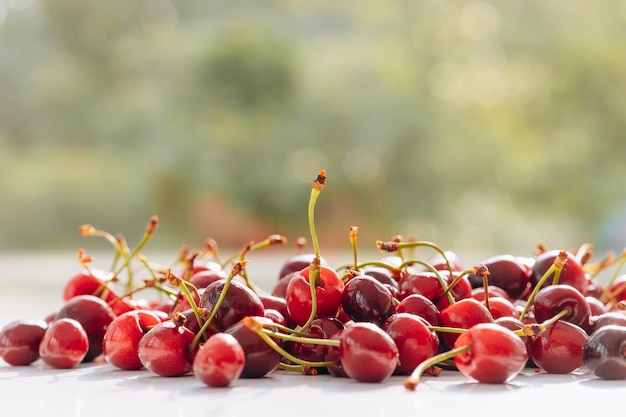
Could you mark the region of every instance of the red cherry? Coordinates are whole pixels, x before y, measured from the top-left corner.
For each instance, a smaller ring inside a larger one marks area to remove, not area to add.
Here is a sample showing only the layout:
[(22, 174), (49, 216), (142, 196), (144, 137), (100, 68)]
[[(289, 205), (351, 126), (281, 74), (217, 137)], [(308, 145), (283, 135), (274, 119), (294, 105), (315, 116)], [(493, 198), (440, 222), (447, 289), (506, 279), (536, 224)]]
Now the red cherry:
[(394, 313), (395, 309), (393, 296), (390, 290), (384, 284), (372, 277), (365, 275), (360, 275), (352, 278), (347, 282), (343, 290), (341, 302), (343, 310), (351, 319), (357, 322), (365, 321), (375, 323), (373, 324), (382, 325), (390, 315)]
[(534, 363), (546, 372), (553, 374), (567, 374), (583, 366), (583, 349), (589, 337), (586, 332), (579, 327), (566, 321), (559, 320), (541, 332), (534, 337), (530, 347), (529, 353)]
[[(526, 291), (530, 284), (530, 276), (528, 267), (521, 262), (519, 258), (506, 254), (491, 257), (486, 259), (481, 262), (489, 271), (488, 281), (489, 285), (492, 285), (503, 290), (509, 298), (514, 299), (521, 297)], [(483, 286), (482, 278), (470, 273), (469, 279), (473, 287), (477, 288)]]
[[(341, 305), (342, 292), (345, 284), (335, 270), (321, 265), (320, 270), (319, 282), (315, 284), (316, 304), (317, 308), (315, 318), (320, 317), (335, 317)], [(294, 323), (301, 326), (307, 322), (312, 312), (312, 303), (311, 290), (309, 280), (310, 266), (305, 268), (292, 278), (289, 283), (286, 290), (285, 299), (287, 306), (287, 310)]]
[(98, 297), (91, 295), (79, 295), (67, 300), (56, 315), (56, 319), (65, 318), (71, 318), (77, 320), (88, 335), (89, 341), (89, 350), (83, 361), (88, 362), (94, 359), (102, 353), (102, 344), (104, 336), (109, 325), (115, 318), (116, 316), (111, 307), (105, 301)]
[[(577, 289), (584, 295), (586, 295), (588, 284), (586, 274), (580, 261), (570, 252), (566, 252), (566, 260), (559, 277), (558, 283), (570, 285)], [(531, 269), (530, 283), (533, 287), (537, 285), (539, 281), (552, 265), (562, 251), (558, 250), (551, 250), (538, 255)], [(544, 286), (550, 285), (552, 281), (552, 277), (545, 282)]]
[(141, 339), (138, 346), (138, 356), (143, 366), (154, 374), (169, 377), (181, 376), (191, 372), (193, 360), (194, 352), (190, 352), (189, 348), (195, 337), (194, 333), (184, 326), (170, 320), (158, 324), (150, 329)]
[(0, 358), (10, 365), (15, 366), (21, 366), (28, 365), (39, 359), (39, 346), (48, 326), (44, 320), (16, 320), (4, 326), (0, 332)]
[(608, 325), (599, 328), (596, 332), (592, 333), (583, 350), (583, 360), (585, 368), (599, 378), (610, 380), (622, 380), (626, 379), (626, 326), (614, 325)]
[[(260, 378), (277, 369), (280, 364), (281, 356), (260, 337), (257, 333), (246, 326), (244, 319), (224, 331), (226, 333), (232, 335), (239, 343), (243, 349), (245, 354), (245, 364), (240, 377), (249, 378)], [(263, 324), (272, 324), (273, 322), (269, 318), (257, 316), (253, 319)], [(282, 345), (282, 341), (274, 340), (280, 345)]]
[(527, 350), (524, 341), (510, 330), (498, 324), (492, 323), (481, 323), (473, 326), (458, 337), (453, 349), (458, 349), (471, 344), (471, 349), (462, 352), (454, 356), (454, 362), (461, 373), (483, 383), (505, 383), (519, 374), (525, 367), (527, 360)]
[(199, 306), (204, 308), (211, 313), (217, 307), (212, 323), (219, 329), (224, 330), (238, 322), (247, 316), (263, 316), (265, 307), (259, 296), (246, 286), (237, 281), (231, 281), (229, 285), (226, 289), (226, 294), (218, 307), (217, 304), (225, 288), (227, 281), (226, 279), (220, 279), (209, 285), (205, 290), (199, 302)]
[(439, 338), (436, 333), (428, 328), (429, 324), (425, 320), (418, 316), (407, 313), (397, 313), (388, 318), (382, 329), (389, 334), (394, 341), (399, 351), (399, 362), (394, 374), (409, 374), (423, 361), (433, 356), (437, 353), (439, 346)]
[[(458, 301), (450, 305), (440, 312), (441, 325), (445, 327), (468, 329), (473, 326), (480, 323), (488, 323), (493, 322), (493, 316), (484, 304), (473, 298), (467, 298)], [(448, 347), (453, 347), (459, 334), (455, 333), (445, 332), (441, 336)]]
[(127, 370), (140, 369), (144, 366), (139, 358), (138, 351), (139, 342), (150, 329), (161, 322), (161, 318), (153, 312), (148, 310), (133, 310), (122, 314), (117, 317), (110, 323), (104, 336), (102, 345), (105, 360), (114, 367)]
[(107, 285), (106, 278), (106, 273), (102, 271), (82, 271), (71, 277), (65, 284), (62, 295), (64, 301), (67, 301), (77, 295), (94, 295), (105, 300), (107, 303), (115, 301), (118, 297), (114, 290)]
[(87, 334), (78, 321), (70, 318), (60, 318), (51, 323), (48, 327), (43, 337), (39, 346), (39, 355), (44, 363), (54, 368), (64, 369), (71, 368), (81, 363), (88, 352), (89, 347), (89, 343)]
[(339, 336), (340, 343), (339, 356), (343, 369), (348, 376), (360, 382), (381, 382), (390, 377), (398, 365), (399, 351), (391, 336), (374, 324), (366, 322), (357, 322), (345, 328)]
[(227, 333), (216, 333), (209, 337), (207, 341), (200, 346), (193, 362), (193, 371), (195, 376), (206, 385), (212, 387), (226, 387), (232, 384), (233, 381), (239, 378), (243, 370), (245, 362), (245, 354), (243, 349), (235, 337)]
[(532, 306), (535, 318), (540, 323), (548, 320), (564, 310), (568, 310), (560, 319), (582, 327), (588, 325), (591, 311), (585, 297), (575, 288), (569, 285), (559, 284), (541, 288), (534, 297)]
[(402, 313), (404, 312), (420, 316), (433, 326), (438, 326), (440, 323), (440, 312), (432, 301), (420, 294), (411, 294), (398, 303), (396, 307), (396, 313)]

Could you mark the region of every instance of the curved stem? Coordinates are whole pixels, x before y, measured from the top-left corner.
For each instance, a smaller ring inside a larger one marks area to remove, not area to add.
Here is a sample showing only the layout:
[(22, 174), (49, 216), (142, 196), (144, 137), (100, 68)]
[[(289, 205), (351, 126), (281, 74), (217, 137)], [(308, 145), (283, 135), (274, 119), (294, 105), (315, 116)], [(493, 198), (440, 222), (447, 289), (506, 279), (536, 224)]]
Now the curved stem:
[(546, 271), (540, 279), (536, 284), (528, 298), (526, 303), (520, 315), (519, 320), (522, 322), (531, 307), (533, 302), (536, 295), (543, 286), (544, 284), (552, 274), (559, 275), (563, 268), (567, 260), (567, 255), (566, 251), (561, 251), (558, 256), (554, 259), (553, 264)]

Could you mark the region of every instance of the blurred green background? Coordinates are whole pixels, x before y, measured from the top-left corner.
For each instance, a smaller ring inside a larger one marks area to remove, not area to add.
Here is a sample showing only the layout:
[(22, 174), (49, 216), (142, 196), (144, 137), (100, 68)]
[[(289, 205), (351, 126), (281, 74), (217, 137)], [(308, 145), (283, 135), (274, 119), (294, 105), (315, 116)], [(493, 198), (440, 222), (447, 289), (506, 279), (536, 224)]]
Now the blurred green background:
[(222, 247), (237, 247), (275, 232), (293, 241), (308, 234), (306, 213), (311, 183), (321, 168), (329, 175), (315, 211), (322, 250), (349, 249), (348, 227), (359, 226), (359, 245), (365, 249), (396, 234), (433, 241), (451, 250), (489, 255), (505, 252), (530, 255), (539, 241), (550, 247), (574, 248), (587, 241), (618, 252), (626, 245), (624, 203), (626, 108), (626, 3), (611, 0), (441, 1), (234, 1), (116, 0), (85, 2), (63, 0), (0, 0), (0, 251), (71, 250), (88, 245), (76, 231), (83, 222), (126, 236), (131, 244), (139, 239), (150, 216), (157, 213), (161, 222), (152, 247), (177, 250), (183, 243), (198, 247), (210, 236)]

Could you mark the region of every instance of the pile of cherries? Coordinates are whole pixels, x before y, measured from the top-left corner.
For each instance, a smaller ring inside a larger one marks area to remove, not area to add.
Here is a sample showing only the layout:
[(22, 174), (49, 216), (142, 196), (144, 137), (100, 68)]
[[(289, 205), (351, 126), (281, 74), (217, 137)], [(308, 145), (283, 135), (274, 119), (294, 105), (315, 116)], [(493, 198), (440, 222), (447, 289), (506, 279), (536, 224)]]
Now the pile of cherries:
[[(87, 224), (79, 228), (81, 235), (105, 237), (114, 247), (114, 262), (108, 271), (91, 267), (92, 259), (81, 249), (77, 254), (82, 269), (65, 283), (62, 306), (46, 318), (10, 322), (0, 332), (0, 357), (11, 366), (27, 366), (39, 360), (52, 368), (71, 368), (79, 364), (105, 362), (121, 370), (147, 370), (165, 378), (192, 374), (211, 388), (229, 386), (239, 378), (261, 378), (278, 369), (306, 374), (326, 374), (367, 382), (381, 382), (393, 375), (405, 375), (404, 388), (415, 390), (422, 375), (439, 375), (442, 369), (455, 369), (478, 383), (507, 383), (526, 368), (555, 375), (582, 370), (602, 379), (626, 380), (626, 274), (621, 274), (626, 255), (607, 254), (602, 260), (592, 262), (592, 245), (585, 244), (574, 250), (549, 250), (540, 245), (534, 258), (501, 253), (466, 269), (457, 255), (431, 242), (406, 240), (399, 236), (375, 243), (384, 256), (360, 262), (356, 249), (358, 227), (349, 228), (354, 258), (347, 265), (331, 267), (320, 254), (314, 226), (314, 206), (326, 180), (324, 170), (313, 181), (308, 213), (313, 251), (305, 252), (306, 238), (296, 244), (298, 252), (284, 262), (270, 291), (259, 289), (248, 276), (248, 253), (287, 242), (283, 236), (273, 235), (260, 242), (251, 242), (228, 259), (222, 260), (215, 242), (209, 239), (202, 251), (192, 252), (185, 246), (171, 267), (153, 264), (140, 252), (156, 231), (158, 217), (151, 218), (141, 241), (132, 251), (122, 235), (115, 236)], [(603, 285), (597, 276), (613, 268), (612, 276)], [(427, 249), (428, 256), (416, 256)]]

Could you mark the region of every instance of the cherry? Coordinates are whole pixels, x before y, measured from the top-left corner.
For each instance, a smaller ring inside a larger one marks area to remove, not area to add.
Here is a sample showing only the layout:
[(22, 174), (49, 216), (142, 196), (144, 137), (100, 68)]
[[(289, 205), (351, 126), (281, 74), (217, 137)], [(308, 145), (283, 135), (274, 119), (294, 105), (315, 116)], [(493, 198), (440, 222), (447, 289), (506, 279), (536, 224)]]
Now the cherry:
[(460, 372), (482, 383), (491, 383), (495, 384), (508, 382), (524, 369), (528, 357), (526, 345), (520, 337), (505, 327), (494, 323), (478, 323), (459, 336), (454, 345), (453, 350), (461, 349), (466, 346), (471, 346), (471, 348), (454, 356), (454, 362)]
[(227, 275), (222, 269), (218, 270), (210, 268), (206, 268), (198, 271), (192, 274), (189, 279), (189, 283), (199, 289), (201, 288), (205, 288), (212, 283), (220, 279), (226, 279)]
[(187, 374), (192, 371), (192, 364), (195, 351), (190, 351), (190, 347), (195, 337), (194, 333), (184, 326), (172, 320), (167, 320), (156, 325), (149, 330), (140, 340), (138, 346), (138, 356), (143, 366), (151, 372), (160, 376), (171, 377), (182, 376)]
[(585, 368), (598, 377), (603, 379), (618, 380), (626, 379), (626, 326), (609, 324), (602, 327), (592, 333), (584, 347), (583, 352), (583, 361)]
[(583, 366), (583, 349), (589, 337), (584, 330), (578, 326), (566, 321), (558, 320), (550, 326), (535, 335), (529, 349), (529, 353), (534, 363), (545, 372), (553, 374), (567, 374)]
[[(209, 285), (205, 290), (199, 302), (199, 306), (214, 314), (212, 322), (218, 329), (225, 330), (242, 319), (247, 316), (263, 316), (265, 308), (259, 296), (250, 289), (237, 281), (231, 281), (227, 287), (227, 279), (220, 279)], [(223, 291), (226, 291), (222, 301), (217, 305)], [(213, 309), (217, 309), (214, 313)]]
[[(245, 354), (245, 364), (240, 376), (244, 378), (260, 378), (277, 369), (281, 361), (281, 355), (271, 347), (254, 331), (249, 328), (245, 323), (245, 319), (242, 320), (225, 330), (225, 333), (232, 335), (240, 344)], [(273, 324), (272, 320), (266, 317), (252, 316), (254, 320), (266, 325)], [(279, 344), (282, 345), (282, 341), (275, 341)]]
[[(488, 269), (489, 273), (488, 280), (489, 284), (502, 289), (512, 299), (518, 298), (525, 293), (530, 284), (530, 278), (528, 268), (520, 262), (519, 258), (513, 256), (508, 254), (502, 254), (485, 259), (481, 263)], [(468, 276), (473, 288), (483, 287), (483, 279), (472, 273)]]
[(106, 275), (105, 271), (93, 270), (89, 271), (85, 270), (78, 273), (71, 277), (65, 284), (62, 293), (63, 300), (66, 301), (78, 295), (94, 295), (103, 299), (107, 302), (113, 302), (119, 297), (114, 290), (107, 284)]
[(431, 325), (438, 326), (440, 323), (440, 312), (432, 301), (420, 294), (411, 294), (405, 298), (396, 305), (396, 313), (402, 313), (404, 312), (413, 314), (423, 318)]
[(515, 306), (508, 298), (500, 297), (489, 297), (488, 299), (481, 302), (488, 308), (492, 315), (495, 320), (501, 317), (512, 317), (517, 318), (521, 315)]
[(102, 345), (105, 333), (109, 325), (116, 317), (111, 307), (102, 299), (93, 295), (78, 295), (66, 301), (56, 314), (56, 320), (63, 318), (71, 318), (77, 320), (86, 332), (89, 340), (89, 349), (83, 360), (85, 362), (89, 362), (93, 360), (102, 353)]
[(39, 359), (39, 345), (49, 325), (43, 320), (16, 320), (4, 326), (0, 332), (0, 358), (10, 365), (15, 366), (23, 366), (28, 365)]
[(595, 331), (604, 326), (609, 324), (614, 325), (626, 326), (626, 311), (610, 311), (600, 314), (591, 316), (588, 327), (585, 329), (590, 336), (594, 331)]
[(281, 278), (275, 283), (270, 292), (271, 295), (283, 298), (285, 297), (287, 287), (288, 287), (289, 283), (294, 276), (298, 275), (300, 271), (295, 271), (287, 274)]
[[(491, 313), (484, 304), (473, 298), (467, 298), (458, 301), (450, 305), (440, 312), (440, 320), (442, 326), (463, 329), (467, 329), (479, 323), (488, 323), (493, 322), (493, 317)], [(459, 334), (446, 332), (441, 335), (445, 343), (449, 347), (453, 347)]]
[(102, 344), (104, 358), (108, 363), (117, 368), (128, 370), (141, 369), (143, 366), (138, 354), (138, 350), (139, 342), (148, 331), (162, 321), (160, 317), (155, 313), (149, 310), (133, 310), (122, 314), (115, 318), (109, 325), (105, 333)]
[[(303, 253), (294, 255), (286, 260), (280, 268), (278, 276), (279, 280), (283, 278), (288, 275), (298, 272), (307, 267), (314, 261), (315, 257), (315, 253)], [(320, 257), (320, 265), (325, 266), (329, 266), (328, 262), (322, 257)]]
[(539, 322), (546, 321), (562, 311), (566, 310), (565, 314), (561, 316), (561, 320), (567, 321), (582, 327), (588, 324), (591, 313), (590, 307), (582, 293), (572, 286), (563, 284), (558, 284), (541, 288), (536, 294), (532, 302), (535, 319)]
[(391, 336), (373, 323), (365, 322), (357, 322), (345, 328), (338, 336), (340, 342), (339, 351), (339, 358), (343, 369), (348, 376), (360, 382), (381, 382), (391, 376), (398, 365), (399, 357), (399, 351)]
[[(487, 294), (489, 298), (494, 297), (501, 297), (510, 300), (514, 300), (502, 289), (493, 285), (487, 285)], [(477, 287), (473, 288), (471, 293), (471, 297), (476, 299), (480, 301), (485, 301), (485, 288), (481, 286), (482, 287)]]
[(366, 266), (361, 270), (361, 274), (364, 275), (369, 276), (379, 281), (387, 286), (394, 295), (396, 295), (399, 288), (397, 280), (393, 276), (389, 269), (383, 267), (377, 266)]
[(226, 387), (232, 384), (233, 381), (239, 378), (244, 368), (245, 360), (245, 354), (243, 349), (235, 337), (227, 333), (216, 333), (209, 337), (207, 341), (200, 346), (193, 362), (193, 370), (195, 377), (208, 386), (213, 387)]
[[(322, 362), (327, 360), (326, 356), (329, 346), (325, 345), (299, 342), (297, 341), (289, 341), (285, 343), (285, 349), (290, 353), (299, 359), (311, 362)], [(340, 331), (345, 328), (342, 322), (334, 318), (318, 318), (313, 320), (306, 332), (311, 337), (315, 337), (321, 339), (329, 339)], [(326, 368), (319, 368), (320, 372), (326, 370)]]
[(409, 313), (396, 313), (389, 317), (382, 328), (385, 332), (389, 334), (397, 346), (399, 354), (399, 360), (394, 374), (409, 374), (422, 362), (436, 354), (439, 347), (439, 338), (435, 331), (429, 329), (429, 323), (420, 317)]
[(459, 272), (464, 270), (463, 262), (460, 257), (456, 252), (450, 251), (444, 251), (443, 254), (438, 252), (430, 257), (427, 261), (434, 269), (442, 271), (445, 270), (449, 270), (448, 262), (453, 272)]
[[(561, 252), (565, 252), (566, 258), (565, 262), (557, 283), (571, 285), (582, 293), (581, 294), (586, 295), (588, 285), (585, 271), (579, 259), (574, 256), (570, 251), (551, 250), (542, 253), (536, 257), (535, 261), (531, 269), (530, 281), (532, 287), (536, 286), (540, 280), (552, 265)], [(548, 280), (544, 285), (548, 285), (552, 281)]]
[(360, 275), (352, 278), (347, 282), (343, 290), (341, 300), (343, 311), (353, 320), (357, 322), (367, 321), (378, 325), (382, 325), (390, 315), (394, 313), (395, 309), (393, 296), (389, 288), (375, 278), (365, 275)]
[[(337, 313), (341, 304), (342, 293), (345, 284), (335, 270), (329, 267), (319, 266), (319, 281), (314, 283), (314, 288), (316, 301), (314, 318), (323, 317), (334, 317)], [(309, 320), (313, 310), (312, 292), (310, 282), (311, 266), (307, 266), (291, 279), (287, 288), (285, 298), (288, 313), (295, 324), (302, 326)]]
[(436, 273), (431, 271), (424, 271), (422, 272), (403, 275), (400, 279), (398, 285), (399, 286), (398, 299), (402, 300), (412, 294), (419, 294), (434, 302), (439, 300), (443, 296), (444, 288), (438, 278)]
[(70, 318), (60, 318), (51, 323), (48, 327), (42, 338), (39, 348), (39, 355), (43, 362), (49, 366), (54, 368), (63, 369), (71, 368), (81, 363), (88, 352), (89, 346), (89, 342), (87, 334), (79, 322)]

